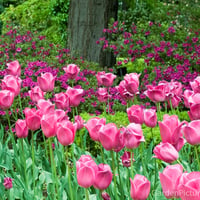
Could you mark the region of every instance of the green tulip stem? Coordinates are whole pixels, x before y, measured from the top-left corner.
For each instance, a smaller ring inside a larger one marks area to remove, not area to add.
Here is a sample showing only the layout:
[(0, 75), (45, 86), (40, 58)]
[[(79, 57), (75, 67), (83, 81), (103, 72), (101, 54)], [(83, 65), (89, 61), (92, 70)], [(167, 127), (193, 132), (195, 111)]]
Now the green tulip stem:
[[(71, 185), (72, 187), (71, 180), (71, 174), (70, 165), (68, 153), (68, 146), (66, 149), (66, 158), (68, 173), (68, 182), (70, 194), (70, 199), (73, 200), (73, 195), (72, 189)], [(65, 157), (65, 154), (64, 155)]]
[(134, 178), (134, 172), (133, 159), (134, 150), (132, 148), (130, 152), (131, 154), (131, 159), (130, 157), (131, 161), (131, 178)]
[(199, 171), (200, 169), (200, 163), (198, 153), (198, 146), (196, 145), (194, 146), (195, 150), (196, 158), (198, 163)]
[(116, 180), (115, 167), (115, 163), (114, 152), (115, 151), (111, 150), (112, 164), (113, 175), (114, 183), (114, 187), (115, 199), (119, 200), (118, 199), (117, 187)]
[(157, 107), (158, 117), (158, 121), (161, 120), (162, 120), (161, 117), (160, 102), (159, 101), (156, 105)]
[(74, 123), (75, 121), (75, 107), (70, 108), (72, 109), (73, 121)]
[(33, 135), (34, 131), (31, 131), (31, 136), (32, 136), (31, 140), (32, 152), (32, 166), (33, 180), (33, 184), (34, 198), (35, 196), (35, 159), (34, 144), (34, 133)]
[(27, 178), (26, 169), (26, 162), (24, 154), (25, 154), (23, 143), (23, 138), (20, 138), (21, 148), (20, 157), (21, 155), (21, 160), (23, 164), (24, 177), (25, 181), (26, 189), (28, 186)]
[(14, 137), (11, 126), (9, 115), (8, 110), (6, 110), (6, 115), (8, 122), (9, 129), (10, 131), (10, 135), (12, 142), (14, 150), (14, 154), (17, 153), (17, 149)]
[(47, 159), (48, 157), (48, 152), (47, 145), (46, 141), (45, 136), (43, 133), (42, 135), (44, 143), (45, 150), (46, 156)]
[(52, 171), (53, 181), (55, 185), (57, 193), (58, 199), (60, 198), (59, 193), (58, 185), (58, 181), (57, 176), (55, 163), (52, 149), (52, 143), (51, 138), (52, 137), (48, 138), (49, 146), (50, 155), (51, 167)]
[(24, 118), (23, 108), (22, 105), (20, 93), (18, 96), (20, 109), (21, 111), (22, 117)]
[(88, 200), (89, 200), (89, 192), (87, 188), (85, 188), (85, 199)]
[(171, 110), (174, 115), (176, 114), (172, 104), (171, 97), (169, 100)]
[(117, 165), (117, 169), (119, 177), (120, 190), (123, 198), (124, 196), (124, 191), (122, 185), (121, 179), (121, 175), (119, 166), (119, 162), (117, 161), (119, 161), (119, 157), (118, 153), (116, 153)]
[(101, 155), (103, 163), (104, 163), (104, 154), (103, 149), (101, 143), (100, 146)]

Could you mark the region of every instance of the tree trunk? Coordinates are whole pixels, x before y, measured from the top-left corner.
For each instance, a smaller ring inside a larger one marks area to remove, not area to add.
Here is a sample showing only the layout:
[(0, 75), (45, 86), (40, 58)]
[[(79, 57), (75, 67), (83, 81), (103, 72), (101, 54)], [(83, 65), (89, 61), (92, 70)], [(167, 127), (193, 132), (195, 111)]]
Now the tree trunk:
[(71, 56), (80, 57), (80, 56), (89, 61), (96, 62), (103, 66), (113, 66), (115, 63), (115, 59), (112, 53), (108, 52), (103, 52), (101, 45), (97, 45), (96, 42), (99, 38), (103, 36), (103, 29), (106, 28), (111, 17), (116, 20), (117, 16), (118, 0), (71, 0), (70, 5), (68, 28), (69, 33), (68, 46), (71, 52)]

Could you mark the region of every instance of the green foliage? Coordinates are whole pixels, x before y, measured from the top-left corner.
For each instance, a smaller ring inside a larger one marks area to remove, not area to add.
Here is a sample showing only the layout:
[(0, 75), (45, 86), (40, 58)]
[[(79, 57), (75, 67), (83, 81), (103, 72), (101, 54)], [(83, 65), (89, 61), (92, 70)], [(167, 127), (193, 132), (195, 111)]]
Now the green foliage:
[(65, 40), (63, 39), (62, 32), (60, 32), (60, 25), (51, 15), (52, 9), (50, 0), (29, 0), (15, 7), (11, 5), (7, 8), (5, 10), (0, 16), (1, 21), (2, 19), (3, 25), (3, 33), (7, 32), (7, 21), (11, 21), (12, 25), (14, 28), (18, 28), (19, 26), (25, 29), (26, 30), (34, 31), (38, 31), (41, 35), (46, 35), (49, 41), (57, 44), (58, 43), (62, 45), (65, 44)]

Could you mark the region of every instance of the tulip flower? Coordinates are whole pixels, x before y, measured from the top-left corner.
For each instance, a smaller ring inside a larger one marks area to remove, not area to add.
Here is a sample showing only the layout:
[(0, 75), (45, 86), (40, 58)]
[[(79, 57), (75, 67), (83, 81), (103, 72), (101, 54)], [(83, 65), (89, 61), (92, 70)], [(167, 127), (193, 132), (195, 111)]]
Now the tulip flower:
[(14, 186), (13, 185), (12, 183), (13, 179), (9, 177), (5, 177), (7, 178), (4, 178), (4, 183), (3, 184), (6, 189), (10, 189)]
[(159, 173), (160, 180), (163, 192), (166, 198), (178, 198), (180, 197), (178, 191), (178, 189), (179, 181), (181, 177), (183, 172), (183, 168), (182, 165), (178, 164), (174, 165), (169, 165), (164, 169), (162, 173)]
[(77, 160), (76, 164), (77, 180), (79, 185), (82, 187), (86, 188), (90, 187), (94, 184), (95, 178), (95, 174), (98, 167), (97, 166), (93, 159), (88, 155), (82, 155), (78, 161)]
[(132, 155), (132, 161), (135, 162), (134, 158), (133, 157), (134, 157), (134, 153), (132, 152), (133, 153), (125, 151), (123, 155), (121, 157), (122, 163), (124, 167), (130, 167), (131, 165), (131, 157)]
[(124, 133), (125, 146), (130, 149), (137, 148), (140, 144), (140, 143), (145, 141), (143, 134), (142, 129), (140, 124), (130, 123), (132, 124), (130, 124), (126, 127), (126, 131)]
[(174, 115), (170, 116), (166, 114), (165, 114), (162, 122), (158, 122), (160, 130), (161, 138), (163, 143), (167, 142), (171, 144), (175, 147), (177, 151), (180, 151), (182, 147), (185, 143), (185, 141), (181, 132), (181, 128), (184, 123), (179, 121), (178, 116)]
[(139, 84), (139, 80), (140, 74), (134, 73), (129, 73), (131, 74), (126, 74), (124, 78), (125, 82), (125, 86), (128, 92), (130, 92), (132, 94), (136, 94), (138, 91)]
[(167, 143), (161, 143), (155, 147), (153, 151), (155, 155), (156, 156), (152, 156), (154, 157), (164, 161), (168, 163), (171, 163), (177, 160), (179, 156), (178, 152), (174, 147), (174, 146), (169, 143), (165, 142)]
[(192, 145), (199, 145), (200, 143), (200, 120), (196, 120), (192, 121), (186, 125), (182, 128), (182, 131), (188, 143)]
[(157, 86), (147, 85), (147, 91), (144, 92), (145, 95), (152, 101), (156, 103), (158, 102), (162, 102), (166, 100), (166, 85), (164, 84), (162, 84)]
[(131, 179), (130, 178), (131, 186), (131, 198), (134, 200), (146, 200), (148, 198), (150, 191), (150, 181), (144, 176), (137, 174), (136, 174), (133, 180)]
[(185, 90), (183, 96), (184, 103), (187, 108), (190, 108), (190, 104), (189, 102), (190, 96), (191, 98), (194, 94), (195, 93), (191, 90)]
[(117, 152), (121, 150), (124, 146), (124, 141), (123, 134), (121, 134), (120, 130), (118, 130), (117, 126), (113, 123), (108, 123), (100, 128), (99, 133), (99, 140), (104, 148), (108, 151), (113, 150)]
[(200, 198), (200, 172), (192, 172), (190, 173), (183, 173), (179, 181), (178, 192), (179, 190), (180, 197), (181, 199), (186, 200), (199, 200)]
[(106, 119), (104, 118), (100, 119), (99, 117), (95, 117), (90, 119), (89, 119), (85, 125), (86, 129), (87, 129), (92, 140), (97, 141), (99, 141), (99, 132), (100, 128), (106, 124)]
[(197, 76), (191, 83), (190, 81), (190, 85), (192, 89), (194, 92), (195, 93), (200, 93), (200, 76)]
[(63, 121), (60, 123), (58, 123), (57, 128), (56, 134), (59, 142), (63, 145), (66, 146), (71, 145), (74, 141), (75, 136), (76, 128), (72, 122), (68, 121)]
[(43, 113), (41, 114), (45, 114), (54, 112), (55, 107), (54, 103), (53, 105), (50, 100), (47, 100), (41, 99), (39, 100), (38, 100), (37, 104), (37, 108)]
[(21, 74), (21, 67), (18, 61), (16, 60), (14, 61), (13, 61), (9, 63), (6, 64), (7, 66), (6, 70), (7, 74), (15, 76), (20, 76)]
[(67, 116), (67, 112), (63, 110), (59, 109), (55, 109), (53, 113), (56, 115), (57, 121), (57, 122), (68, 121), (69, 121), (69, 117)]
[(70, 106), (75, 107), (76, 107), (80, 104), (82, 96), (83, 96), (84, 91), (83, 89), (79, 89), (68, 87), (66, 93), (68, 96), (70, 100)]
[(111, 183), (113, 174), (112, 174), (110, 166), (106, 164), (99, 164), (96, 170), (95, 178), (94, 183), (94, 187), (100, 190), (105, 190), (110, 184)]
[(77, 126), (77, 130), (79, 130), (83, 128), (84, 126), (84, 121), (81, 116), (77, 115), (76, 117), (75, 115), (75, 122)]
[(145, 125), (152, 128), (156, 126), (157, 124), (157, 119), (156, 110), (150, 109), (145, 109), (144, 112), (144, 121)]
[(22, 80), (18, 77), (11, 75), (5, 75), (3, 79), (1, 85), (2, 90), (8, 90), (12, 91), (15, 95), (15, 96), (19, 95), (21, 87), (21, 84)]
[(77, 76), (80, 70), (80, 68), (75, 64), (68, 64), (70, 65), (66, 65), (68, 66), (63, 68), (69, 80), (70, 79), (75, 79)]
[(55, 77), (51, 74), (53, 73), (47, 72), (42, 74), (41, 73), (41, 77), (38, 77), (37, 80), (39, 86), (43, 92), (52, 92), (54, 89), (55, 81)]
[(109, 97), (108, 93), (107, 88), (98, 88), (97, 93), (96, 94), (99, 102), (107, 102), (107, 101)]
[(130, 124), (131, 123), (143, 124), (144, 120), (144, 113), (142, 108), (140, 108), (142, 107), (138, 105), (135, 105), (131, 106), (131, 107), (127, 109), (127, 113)]
[(190, 107), (190, 111), (188, 113), (189, 116), (191, 121), (193, 120), (197, 120), (200, 119), (200, 103), (196, 103), (198, 104), (192, 104)]
[(111, 73), (105, 73), (104, 71), (102, 72), (98, 72), (96, 76), (98, 83), (99, 86), (102, 85), (106, 87), (111, 87), (113, 84), (113, 82), (116, 77), (117, 76)]
[(56, 117), (55, 113), (48, 113), (44, 115), (43, 115), (41, 119), (41, 128), (44, 134), (47, 138), (56, 136), (57, 126), (57, 115)]
[(42, 91), (39, 86), (34, 86), (36, 87), (30, 88), (32, 89), (28, 92), (30, 97), (33, 102), (37, 103), (39, 101), (37, 100), (44, 99), (45, 92)]
[(42, 115), (41, 111), (39, 110), (34, 109), (36, 108), (29, 109), (31, 108), (25, 108), (24, 112), (25, 114), (26, 122), (27, 126), (29, 129), (35, 131), (33, 130), (38, 130), (40, 127), (40, 122)]
[(121, 96), (124, 100), (129, 100), (134, 99), (134, 94), (133, 94), (129, 92), (128, 91), (125, 86), (126, 86), (125, 80), (122, 80), (118, 86), (117, 87), (118, 90)]
[(105, 200), (111, 200), (111, 198), (108, 193), (104, 192), (102, 192), (101, 195), (102, 199)]
[(70, 99), (66, 93), (63, 92), (55, 94), (55, 99), (54, 99), (56, 107), (59, 109), (67, 110), (70, 106)]
[(26, 138), (28, 135), (28, 128), (25, 120), (19, 119), (18, 119), (15, 125), (16, 134), (18, 138)]
[(11, 107), (12, 103), (13, 105), (14, 97), (14, 93), (12, 91), (8, 90), (1, 90), (0, 93), (0, 109), (5, 110), (6, 110)]

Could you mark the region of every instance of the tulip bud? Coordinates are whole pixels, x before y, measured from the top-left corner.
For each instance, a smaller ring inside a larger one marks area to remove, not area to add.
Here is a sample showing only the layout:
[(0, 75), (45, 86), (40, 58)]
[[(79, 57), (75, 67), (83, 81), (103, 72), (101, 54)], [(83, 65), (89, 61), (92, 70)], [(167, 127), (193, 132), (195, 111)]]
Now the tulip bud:
[(26, 124), (26, 121), (24, 120), (18, 119), (15, 125), (16, 134), (18, 138), (24, 138), (28, 136), (28, 128)]
[(54, 90), (55, 78), (52, 74), (53, 73), (47, 72), (43, 74), (41, 74), (41, 77), (38, 77), (37, 80), (39, 86), (43, 92), (52, 92)]

